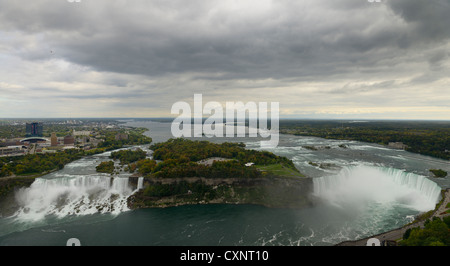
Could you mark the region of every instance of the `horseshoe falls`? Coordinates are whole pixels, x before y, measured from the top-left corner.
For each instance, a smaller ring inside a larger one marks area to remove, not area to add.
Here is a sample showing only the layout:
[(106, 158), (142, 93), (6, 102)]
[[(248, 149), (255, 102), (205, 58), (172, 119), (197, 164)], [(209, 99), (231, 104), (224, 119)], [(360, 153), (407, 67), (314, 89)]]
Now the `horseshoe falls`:
[[(265, 208), (261, 206), (216, 204), (204, 205), (190, 205), (167, 208), (129, 210), (125, 200), (144, 184), (142, 178), (130, 187), (129, 172), (112, 176), (95, 172), (95, 167), (103, 161), (109, 160), (109, 153), (90, 156), (68, 164), (61, 170), (36, 179), (30, 187), (16, 191), (15, 198), (18, 208), (12, 217), (0, 217), (0, 245), (65, 245), (68, 239), (75, 237), (80, 240), (82, 245), (91, 246), (101, 245), (112, 246), (118, 245), (171, 246), (175, 245), (210, 246), (320, 246), (333, 245), (343, 241), (359, 239), (398, 228), (412, 221), (416, 215), (433, 209), (440, 196), (440, 189), (450, 188), (450, 178), (433, 178), (428, 169), (440, 168), (450, 173), (450, 165), (445, 161), (400, 150), (394, 150), (378, 145), (358, 142), (286, 135), (280, 134), (280, 142), (277, 148), (260, 148), (260, 140), (207, 138), (203, 139), (215, 142), (231, 141), (244, 142), (249, 149), (264, 149), (292, 160), (299, 171), (313, 178), (314, 186), (313, 196), (318, 199), (318, 204), (312, 208), (296, 209)], [(129, 122), (129, 126), (150, 128), (149, 135), (156, 142), (166, 141), (170, 134), (170, 123), (146, 122)], [(304, 146), (329, 147), (325, 149), (310, 150)]]
[(402, 170), (392, 168), (368, 166), (360, 166), (345, 167), (338, 173), (334, 175), (325, 176), (313, 179), (314, 185), (314, 195), (333, 205), (343, 208), (350, 206), (355, 207), (362, 207), (371, 203), (386, 205), (398, 204), (419, 211), (424, 212), (433, 209), (439, 198), (441, 189), (437, 184), (424, 176), (406, 172)]

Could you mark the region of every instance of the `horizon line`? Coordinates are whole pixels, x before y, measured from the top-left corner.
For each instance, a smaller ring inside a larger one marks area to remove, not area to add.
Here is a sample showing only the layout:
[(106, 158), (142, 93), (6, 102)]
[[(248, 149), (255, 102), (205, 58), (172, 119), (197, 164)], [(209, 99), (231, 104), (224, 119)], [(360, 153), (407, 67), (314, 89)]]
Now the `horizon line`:
[[(429, 119), (407, 118), (316, 118), (294, 117), (280, 117), (279, 120), (335, 120), (354, 121), (358, 121), (362, 122), (365, 121), (435, 121), (450, 122), (450, 119)], [(175, 119), (175, 117), (0, 117), (0, 120), (35, 120), (44, 119), (60, 120), (83, 119), (98, 119), (117, 120), (140, 119)], [(209, 117), (202, 117), (203, 120)], [(248, 118), (245, 119), (248, 120)]]

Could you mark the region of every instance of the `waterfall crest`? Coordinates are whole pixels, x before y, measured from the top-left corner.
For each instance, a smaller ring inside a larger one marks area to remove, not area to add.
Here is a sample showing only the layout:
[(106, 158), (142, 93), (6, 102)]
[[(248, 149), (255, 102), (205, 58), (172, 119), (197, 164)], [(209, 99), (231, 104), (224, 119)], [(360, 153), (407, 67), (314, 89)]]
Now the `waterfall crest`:
[(144, 178), (143, 177), (139, 177), (138, 179), (137, 190), (139, 190), (143, 188), (143, 184)]
[(22, 189), (16, 193), (16, 199), (20, 206), (20, 208), (15, 215), (16, 217), (31, 220), (38, 220), (43, 218), (48, 215), (54, 215), (58, 217), (62, 217), (70, 215), (84, 215), (98, 213), (109, 213), (116, 214), (128, 210), (127, 203), (127, 199), (133, 192), (128, 183), (128, 178), (121, 177), (111, 178), (110, 176), (92, 175), (68, 175), (66, 174), (57, 178), (37, 178), (33, 184), (28, 188)]
[(314, 185), (314, 195), (336, 206), (343, 207), (347, 205), (364, 204), (368, 202), (373, 202), (379, 204), (400, 204), (419, 211), (427, 211), (433, 209), (439, 198), (441, 189), (436, 183), (423, 176), (397, 169), (391, 168), (368, 166), (359, 165), (361, 166), (348, 167), (344, 168), (336, 175), (322, 177), (313, 179)]

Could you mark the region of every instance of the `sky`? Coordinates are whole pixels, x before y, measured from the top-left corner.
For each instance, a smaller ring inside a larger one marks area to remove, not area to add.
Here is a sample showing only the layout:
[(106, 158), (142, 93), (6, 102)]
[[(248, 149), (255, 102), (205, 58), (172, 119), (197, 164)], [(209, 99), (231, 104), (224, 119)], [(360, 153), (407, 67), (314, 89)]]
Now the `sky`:
[(180, 101), (192, 103), (195, 94), (202, 94), (204, 103), (214, 101), (224, 105), (228, 102), (279, 102), (281, 118), (380, 119), (419, 119), (450, 120), (450, 0), (382, 0), (376, 3), (365, 0), (85, 0), (76, 3), (64, 0), (0, 0), (0, 118), (107, 117), (171, 117), (171, 106)]

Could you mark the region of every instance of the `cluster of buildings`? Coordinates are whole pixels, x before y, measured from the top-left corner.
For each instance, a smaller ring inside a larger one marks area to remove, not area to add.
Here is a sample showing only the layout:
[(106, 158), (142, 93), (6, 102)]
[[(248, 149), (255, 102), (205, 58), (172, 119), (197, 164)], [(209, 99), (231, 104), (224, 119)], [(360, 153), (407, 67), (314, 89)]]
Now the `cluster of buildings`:
[[(73, 130), (72, 134), (62, 137), (58, 137), (56, 133), (52, 133), (50, 138), (43, 137), (43, 125), (40, 123), (26, 123), (26, 138), (19, 138), (4, 140), (2, 142), (2, 147), (0, 147), (0, 156), (17, 156), (26, 154), (47, 153), (56, 152), (60, 150), (78, 148), (88, 150), (97, 147), (100, 142), (105, 140), (96, 138), (91, 131), (79, 131)], [(128, 136), (126, 134), (118, 137), (120, 138), (124, 138)]]
[(90, 131), (78, 131), (78, 132), (74, 130), (71, 135), (67, 135), (63, 137), (57, 137), (55, 132), (51, 134), (50, 141), (46, 141), (47, 150), (52, 150), (67, 149), (76, 148), (74, 147), (85, 149), (89, 149), (97, 147), (99, 143), (103, 141), (102, 139), (98, 139), (92, 136)]

